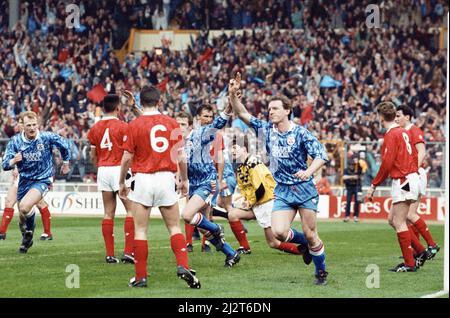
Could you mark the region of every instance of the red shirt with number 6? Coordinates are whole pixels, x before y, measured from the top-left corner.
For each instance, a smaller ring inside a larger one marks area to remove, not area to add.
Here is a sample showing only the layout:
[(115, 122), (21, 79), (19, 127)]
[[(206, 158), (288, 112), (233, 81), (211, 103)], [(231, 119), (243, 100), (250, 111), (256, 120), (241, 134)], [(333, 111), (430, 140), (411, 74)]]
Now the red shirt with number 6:
[(417, 162), (413, 154), (412, 143), (411, 145), (410, 137), (407, 131), (397, 125), (394, 125), (385, 133), (381, 151), (382, 160), (380, 168), (376, 176), (372, 182), (373, 186), (377, 186), (383, 182), (388, 176), (393, 179), (404, 179), (407, 175), (418, 171)]
[(165, 171), (176, 172), (178, 167), (177, 162), (178, 151), (182, 150), (183, 142), (180, 125), (172, 118), (155, 111), (153, 112), (146, 112), (142, 115), (129, 123), (127, 137), (124, 146), (124, 150), (134, 154), (132, 168), (132, 173), (154, 173), (160, 171)]
[(120, 166), (123, 153), (123, 145), (127, 130), (128, 124), (115, 117), (104, 117), (91, 128), (88, 134), (88, 138), (92, 146), (94, 146), (98, 160), (97, 167), (105, 166)]

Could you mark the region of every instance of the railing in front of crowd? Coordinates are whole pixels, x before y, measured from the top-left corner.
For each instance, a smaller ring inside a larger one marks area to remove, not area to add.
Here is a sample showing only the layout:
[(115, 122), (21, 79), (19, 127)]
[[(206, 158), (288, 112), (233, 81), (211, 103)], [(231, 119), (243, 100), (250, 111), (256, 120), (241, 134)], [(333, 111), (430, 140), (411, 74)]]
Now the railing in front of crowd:
[[(337, 140), (321, 140), (327, 150), (330, 161), (323, 170), (325, 173), (331, 186), (345, 186), (342, 179), (344, 171), (348, 164), (354, 157), (358, 157), (358, 162), (361, 167), (361, 186), (370, 186), (372, 180), (378, 171), (381, 162), (380, 153), (381, 142), (377, 141), (371, 142), (357, 142)], [(70, 175), (70, 177), (64, 176), (59, 173), (62, 162), (59, 157), (54, 160), (56, 167), (56, 173), (55, 178), (58, 184), (65, 181), (71, 184), (79, 184), (74, 182), (83, 182), (78, 185), (90, 187), (89, 182), (95, 182), (96, 167), (92, 163), (89, 157), (90, 153), (90, 146), (88, 140), (81, 140), (76, 142), (80, 156), (78, 160), (72, 160), (71, 164), (74, 170)], [(428, 175), (428, 185), (430, 188), (445, 189), (445, 173), (447, 173), (446, 162), (448, 158), (445, 152), (445, 142), (427, 142), (426, 147), (426, 156), (425, 161), (427, 165)], [(5, 172), (0, 169), (0, 182), (6, 182), (10, 180), (11, 176), (10, 172)], [(0, 154), (3, 155), (8, 139), (0, 139)], [(389, 186), (389, 179), (386, 183), (382, 184), (384, 186)], [(315, 179), (320, 179), (319, 172)], [(262, 147), (258, 149), (266, 149)]]

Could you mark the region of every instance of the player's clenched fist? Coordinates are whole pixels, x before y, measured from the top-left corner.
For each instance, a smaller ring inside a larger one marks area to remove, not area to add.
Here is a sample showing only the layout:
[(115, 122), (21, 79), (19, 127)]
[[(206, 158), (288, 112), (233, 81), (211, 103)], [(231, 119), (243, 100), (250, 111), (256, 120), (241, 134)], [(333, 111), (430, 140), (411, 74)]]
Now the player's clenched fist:
[(22, 161), (23, 157), (22, 158), (22, 153), (20, 152), (18, 153), (17, 153), (11, 161), (10, 164), (13, 165), (17, 163)]

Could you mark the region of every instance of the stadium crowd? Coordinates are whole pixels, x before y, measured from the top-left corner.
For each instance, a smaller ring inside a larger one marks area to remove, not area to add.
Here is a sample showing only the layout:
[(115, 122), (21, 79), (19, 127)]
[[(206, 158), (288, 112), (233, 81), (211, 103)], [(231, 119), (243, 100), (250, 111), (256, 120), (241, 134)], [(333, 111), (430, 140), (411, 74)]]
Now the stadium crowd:
[[(99, 90), (113, 94), (128, 89), (136, 94), (143, 85), (155, 84), (165, 93), (161, 111), (171, 115), (183, 110), (195, 115), (199, 104), (209, 103), (219, 110), (225, 106), (228, 79), (238, 70), (243, 74), (244, 101), (247, 108), (260, 118), (267, 118), (267, 102), (271, 95), (284, 94), (291, 98), (294, 106), (293, 121), (306, 126), (322, 140), (342, 140), (346, 142), (371, 143), (360, 156), (367, 166), (366, 185), (376, 172), (379, 158), (374, 155), (379, 149), (374, 144), (382, 135), (373, 107), (382, 100), (391, 99), (397, 104), (405, 103), (414, 109), (417, 119), (416, 124), (425, 131), (426, 141), (444, 141), (446, 53), (439, 49), (439, 31), (448, 10), (448, 3), (441, 1), (383, 1), (382, 28), (366, 29), (364, 10), (369, 1), (250, 1), (243, 3), (235, 0), (213, 1), (146, 1), (120, 0), (114, 6), (105, 1), (80, 1), (81, 26), (74, 29), (66, 28), (64, 2), (53, 0), (21, 1), (20, 22), (8, 32), (7, 2), (3, 0), (0, 9), (0, 99), (1, 105), (0, 138), (9, 138), (18, 132), (16, 117), (23, 110), (34, 110), (42, 116), (42, 129), (57, 132), (70, 139), (74, 149), (72, 161), (77, 164), (81, 177), (89, 170), (88, 145), (84, 142), (88, 129), (95, 123), (96, 111), (95, 95)], [(200, 34), (186, 51), (172, 51), (163, 46), (162, 54), (156, 50), (129, 53), (121, 65), (112, 50), (121, 47), (128, 37), (130, 27), (147, 28), (167, 28), (175, 26), (186, 29), (201, 29)], [(441, 187), (443, 150), (436, 146), (427, 159), (434, 175), (429, 178)], [(225, 35), (209, 40), (207, 27), (217, 29), (245, 29), (243, 36)], [(338, 162), (332, 160), (328, 173), (334, 185), (340, 180), (332, 179), (339, 168)], [(245, 133), (248, 128), (236, 118), (230, 131)], [(125, 120), (133, 119), (132, 111), (125, 109), (122, 115)]]

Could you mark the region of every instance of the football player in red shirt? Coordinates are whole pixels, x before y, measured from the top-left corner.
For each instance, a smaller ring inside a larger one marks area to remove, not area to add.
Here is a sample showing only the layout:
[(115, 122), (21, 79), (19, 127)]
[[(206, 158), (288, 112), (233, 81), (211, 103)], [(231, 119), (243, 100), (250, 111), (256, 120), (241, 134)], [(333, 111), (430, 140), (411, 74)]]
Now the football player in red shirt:
[[(123, 153), (123, 144), (127, 131), (128, 124), (118, 119), (119, 106), (120, 100), (118, 95), (106, 95), (103, 101), (104, 117), (92, 127), (88, 134), (88, 138), (91, 144), (91, 156), (98, 169), (97, 178), (98, 190), (102, 192), (102, 196), (104, 207), (104, 218), (102, 222), (102, 232), (105, 244), (106, 252), (106, 263), (117, 263), (120, 261), (115, 257), (114, 250), (114, 220), (117, 202), (116, 201), (116, 195), (119, 190), (119, 185), (120, 165)], [(125, 245), (124, 253), (122, 259), (122, 263), (134, 263), (133, 251), (134, 239), (134, 224), (132, 212), (132, 203), (125, 199), (121, 199), (126, 211), (126, 216), (124, 225)]]
[(392, 180), (392, 204), (389, 216), (389, 224), (396, 230), (404, 261), (391, 270), (395, 272), (415, 272), (426, 260), (425, 253), (419, 255), (417, 260), (414, 259), (412, 248), (412, 239), (406, 223), (408, 212), (412, 203), (417, 201), (419, 193), (419, 178), (417, 164), (415, 160), (407, 131), (395, 123), (396, 113), (396, 106), (391, 102), (382, 102), (377, 107), (380, 123), (387, 130), (384, 136), (384, 140), (381, 149), (382, 160), (380, 168), (372, 183), (370, 188), (367, 193), (368, 200), (372, 200), (375, 189), (379, 185), (389, 176)]
[[(421, 196), (426, 196), (427, 176), (425, 160), (426, 154), (424, 133), (420, 128), (411, 122), (414, 115), (413, 109), (405, 105), (397, 107), (396, 122), (401, 127), (407, 130), (409, 135), (414, 157), (418, 165), (418, 169), (420, 181), (419, 186), (419, 197), (417, 201), (411, 205), (408, 215), (408, 227), (415, 237), (419, 238), (419, 233), (426, 240), (428, 247), (427, 259), (433, 259), (440, 249), (434, 240), (425, 222), (417, 212), (419, 207)], [(418, 250), (413, 246), (416, 254), (420, 254), (422, 250)]]
[[(160, 211), (170, 235), (171, 246), (176, 258), (178, 277), (186, 281), (190, 288), (201, 288), (200, 283), (193, 270), (189, 268), (185, 237), (181, 232), (178, 198), (175, 188), (175, 175), (178, 169), (181, 180), (179, 187), (181, 195), (186, 195), (188, 191), (187, 165), (183, 145), (183, 141), (180, 127), (174, 119), (159, 112), (158, 107), (161, 95), (158, 89), (153, 86), (145, 86), (140, 93), (140, 99), (143, 110), (142, 115), (129, 123), (124, 149), (125, 149), (121, 164), (120, 181), (120, 189), (119, 193), (122, 198), (128, 198), (134, 202), (135, 212), (135, 269), (136, 275), (130, 280), (129, 287), (147, 287), (147, 262), (148, 254), (147, 231), (149, 218), (152, 207), (159, 207)], [(136, 183), (131, 191), (125, 185), (125, 177), (131, 164)]]

